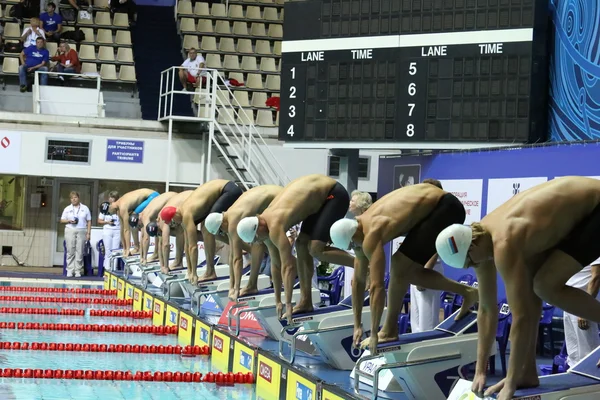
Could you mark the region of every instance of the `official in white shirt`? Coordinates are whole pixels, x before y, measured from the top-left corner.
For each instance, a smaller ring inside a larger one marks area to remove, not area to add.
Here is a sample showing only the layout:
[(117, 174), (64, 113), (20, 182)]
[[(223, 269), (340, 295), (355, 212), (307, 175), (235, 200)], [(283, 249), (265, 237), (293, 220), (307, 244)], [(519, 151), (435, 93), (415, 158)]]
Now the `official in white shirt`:
[(91, 225), (91, 215), (88, 207), (80, 203), (80, 196), (78, 192), (72, 191), (70, 194), (71, 205), (67, 206), (63, 211), (60, 222), (65, 225), (65, 237), (67, 252), (67, 277), (81, 277), (84, 268), (83, 261), (83, 257), (85, 241), (90, 241)]
[(103, 241), (105, 250), (104, 267), (106, 270), (110, 269), (109, 260), (109, 255), (111, 251), (122, 248), (120, 230), (120, 220), (117, 214), (110, 214), (108, 210), (110, 205), (111, 204), (119, 199), (119, 193), (116, 191), (111, 191), (108, 196), (108, 202), (102, 203), (100, 213), (98, 217), (98, 224), (103, 227)]
[[(570, 367), (572, 367), (583, 358), (589, 354), (600, 345), (598, 324), (593, 322), (582, 319), (574, 315), (564, 312), (563, 318), (565, 338), (568, 356), (567, 362)], [(574, 275), (567, 281), (566, 285), (586, 291), (592, 296), (597, 297), (600, 287), (600, 258), (595, 261)]]
[(206, 74), (201, 70), (205, 68), (205, 61), (203, 57), (197, 53), (197, 49), (191, 48), (188, 53), (188, 58), (183, 62), (182, 67), (186, 67), (179, 70), (179, 77), (184, 91), (187, 90), (188, 85), (192, 85), (194, 87), (199, 87), (201, 83), (201, 76)]
[[(411, 332), (415, 333), (424, 331), (433, 330), (439, 323), (440, 303), (441, 291), (437, 290), (426, 289), (415, 285), (410, 285), (410, 316)], [(436, 253), (427, 263), (424, 268), (433, 270), (443, 275), (444, 273), (443, 266)]]

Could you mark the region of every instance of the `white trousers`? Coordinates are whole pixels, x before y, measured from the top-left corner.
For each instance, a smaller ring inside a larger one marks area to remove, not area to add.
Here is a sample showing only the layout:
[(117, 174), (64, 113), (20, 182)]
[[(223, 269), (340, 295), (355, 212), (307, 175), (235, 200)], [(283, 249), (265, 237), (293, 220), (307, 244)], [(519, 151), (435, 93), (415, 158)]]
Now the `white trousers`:
[(105, 250), (104, 266), (105, 270), (110, 270), (109, 260), (109, 256), (112, 250), (120, 249), (121, 245), (120, 229), (103, 229), (103, 239)]
[(585, 330), (581, 330), (578, 326), (578, 317), (574, 315), (564, 312), (563, 316), (565, 339), (568, 356), (568, 363), (570, 367), (572, 367), (583, 358), (589, 354), (600, 345), (598, 324), (589, 321), (589, 329)]
[(440, 301), (441, 292), (436, 290), (426, 289), (423, 291), (419, 291), (415, 285), (410, 285), (410, 314), (411, 330), (413, 333), (433, 330), (439, 323)]
[(86, 229), (81, 229), (65, 228), (65, 237), (67, 253), (67, 273), (76, 273), (83, 274), (84, 267), (83, 262), (83, 255), (86, 236)]

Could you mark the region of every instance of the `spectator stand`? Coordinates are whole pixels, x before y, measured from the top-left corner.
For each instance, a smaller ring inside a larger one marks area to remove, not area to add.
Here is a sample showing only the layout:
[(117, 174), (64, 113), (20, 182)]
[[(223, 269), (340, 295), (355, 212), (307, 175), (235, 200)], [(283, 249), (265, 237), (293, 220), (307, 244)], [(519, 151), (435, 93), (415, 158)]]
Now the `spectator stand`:
[(210, 4), (202, 1), (178, 0), (175, 9), (175, 14), (183, 43), (183, 50), (186, 54), (190, 48), (196, 48), (205, 59), (207, 68), (215, 69), (222, 72), (233, 83), (242, 82), (243, 86), (231, 85), (234, 89), (229, 100), (234, 99), (247, 121), (261, 127), (277, 127), (279, 120), (279, 114), (265, 104), (272, 97), (279, 97), (280, 84), (282, 28), (283, 18), (283, 0), (277, 2), (264, 0), (259, 2), (241, 1), (230, 1), (226, 4), (222, 3)]
[[(69, 84), (84, 87), (90, 86), (90, 80), (83, 75), (95, 76), (99, 75), (102, 79), (103, 86), (108, 90), (117, 92), (130, 91), (132, 99), (136, 93), (136, 78), (129, 25), (127, 14), (117, 13), (112, 19), (108, 9), (108, 0), (93, 0), (93, 7), (85, 11), (92, 11), (92, 19), (81, 19), (77, 13), (77, 21), (63, 21), (62, 33), (78, 30), (83, 32), (86, 38), (79, 42), (69, 39), (65, 40), (78, 52), (82, 67), (80, 77), (73, 77)], [(5, 25), (5, 42), (11, 43), (18, 43), (23, 30), (29, 23), (30, 18), (24, 18), (20, 20), (10, 17), (10, 9), (18, 1), (10, 0), (0, 0), (0, 15)], [(18, 80), (19, 52), (11, 53), (3, 50), (0, 54), (2, 61), (2, 69), (0, 76), (2, 83), (2, 89), (6, 91), (6, 85)], [(47, 41), (47, 47), (51, 57), (56, 54), (57, 43)], [(72, 6), (68, 3), (61, 3), (59, 7), (63, 10)], [(91, 84), (92, 88), (96, 84), (95, 80)]]

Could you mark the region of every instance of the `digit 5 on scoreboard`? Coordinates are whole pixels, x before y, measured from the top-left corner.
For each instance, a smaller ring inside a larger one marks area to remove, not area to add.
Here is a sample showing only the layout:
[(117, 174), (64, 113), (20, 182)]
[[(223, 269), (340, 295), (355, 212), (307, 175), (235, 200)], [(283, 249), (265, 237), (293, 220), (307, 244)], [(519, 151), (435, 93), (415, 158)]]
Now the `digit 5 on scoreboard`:
[(396, 138), (401, 141), (407, 141), (416, 142), (425, 140), (425, 121), (427, 102), (427, 64), (426, 60), (420, 59), (409, 59), (400, 63), (401, 70), (399, 76), (400, 81), (397, 108), (398, 122), (397, 127)]
[(303, 140), (304, 136), (305, 116), (306, 82), (306, 64), (296, 64), (286, 63), (282, 60), (281, 84), (280, 99), (279, 124), (279, 140), (286, 141), (296, 141)]

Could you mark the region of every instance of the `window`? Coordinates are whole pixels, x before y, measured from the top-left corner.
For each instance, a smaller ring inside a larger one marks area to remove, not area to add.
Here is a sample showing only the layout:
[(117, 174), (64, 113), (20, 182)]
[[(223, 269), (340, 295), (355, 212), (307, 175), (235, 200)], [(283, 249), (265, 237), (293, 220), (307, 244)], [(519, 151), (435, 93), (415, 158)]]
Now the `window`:
[[(370, 165), (370, 159), (369, 155), (364, 157), (359, 157), (358, 168), (358, 179), (369, 179)], [(329, 156), (328, 175), (329, 176), (337, 179), (340, 175), (340, 168), (341, 158), (337, 156)]]
[(25, 185), (26, 179), (25, 177), (10, 175), (0, 175), (0, 230), (23, 230), (25, 199)]

